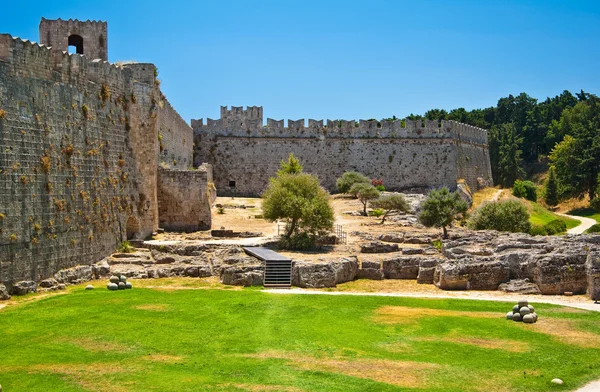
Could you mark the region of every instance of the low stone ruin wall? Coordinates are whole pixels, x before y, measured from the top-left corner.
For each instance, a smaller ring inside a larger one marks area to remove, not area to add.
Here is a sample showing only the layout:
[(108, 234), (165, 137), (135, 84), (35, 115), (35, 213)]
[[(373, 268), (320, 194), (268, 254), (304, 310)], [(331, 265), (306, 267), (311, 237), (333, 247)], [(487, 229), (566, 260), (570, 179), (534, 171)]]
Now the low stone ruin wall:
[[(292, 285), (305, 288), (326, 288), (357, 279), (410, 279), (422, 283), (433, 284), (444, 290), (501, 290), (532, 294), (563, 294), (567, 292), (590, 295), (593, 299), (600, 299), (600, 236), (533, 237), (525, 234), (502, 234), (495, 232), (460, 232), (444, 244), (441, 252), (426, 243), (438, 237), (434, 235), (386, 234), (379, 237), (379, 241), (366, 245), (363, 249), (383, 249), (390, 252), (389, 244), (394, 244), (391, 252), (383, 254), (361, 253), (360, 258), (356, 256), (330, 258), (314, 261), (292, 261)], [(72, 284), (116, 274), (139, 279), (183, 276), (188, 277), (219, 277), (223, 284), (245, 286), (262, 285), (264, 281), (264, 262), (246, 254), (240, 246), (213, 244), (181, 243), (174, 245), (164, 245), (128, 254), (115, 254), (92, 266), (82, 266), (60, 271), (39, 285), (43, 290), (57, 289), (66, 284)], [(36, 282), (19, 282), (15, 286), (20, 294), (37, 289)], [(414, 243), (426, 246), (415, 247)]]

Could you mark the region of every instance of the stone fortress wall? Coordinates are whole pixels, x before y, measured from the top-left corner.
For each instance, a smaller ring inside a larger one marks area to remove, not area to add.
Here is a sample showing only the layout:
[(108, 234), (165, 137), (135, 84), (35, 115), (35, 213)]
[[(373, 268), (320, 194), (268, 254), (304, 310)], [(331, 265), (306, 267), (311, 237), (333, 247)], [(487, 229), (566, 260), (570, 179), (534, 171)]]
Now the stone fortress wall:
[[(93, 46), (84, 41), (84, 55), (72, 54), (0, 33), (0, 282), (10, 287), (19, 280), (39, 281), (65, 268), (94, 263), (114, 251), (120, 242), (127, 238), (143, 239), (159, 227), (159, 211), (165, 210), (160, 201), (177, 202), (185, 206), (188, 213), (185, 224), (191, 228), (195, 219), (196, 227), (210, 226), (210, 164), (197, 171), (191, 169), (191, 129), (166, 102), (155, 80), (155, 67), (151, 64), (131, 64), (117, 66), (104, 61), (101, 52), (86, 52)], [(161, 126), (169, 126), (179, 137), (167, 141), (181, 162), (189, 161), (182, 172), (193, 172), (194, 181), (188, 181), (190, 176), (174, 174), (171, 168), (157, 170), (160, 159), (159, 131)], [(179, 177), (187, 184), (188, 192), (159, 198), (160, 172), (175, 184)], [(107, 30), (98, 22), (88, 22), (89, 32), (84, 21), (80, 35), (99, 42), (98, 33)], [(43, 40), (53, 21), (42, 20), (40, 31)], [(177, 145), (177, 141), (185, 131), (190, 143)], [(54, 31), (60, 31), (65, 21), (56, 21)], [(162, 221), (170, 223), (168, 215)]]
[(383, 178), (387, 190), (425, 190), (446, 185), (454, 190), (459, 179), (464, 179), (472, 189), (478, 189), (478, 179), (491, 183), (491, 171), (487, 141), (487, 130), (452, 121), (381, 121), (311, 120), (289, 120), (286, 128), (283, 120), (267, 119), (267, 124), (263, 126), (263, 107), (221, 107), (221, 119), (191, 120), (194, 131), (195, 162), (208, 162), (213, 165), (215, 184), (220, 195), (231, 196), (259, 196), (263, 191), (283, 160), (292, 152), (303, 162), (305, 171), (317, 175), (326, 189), (336, 191), (335, 180), (348, 170), (356, 170), (372, 178)]
[(193, 131), (189, 124), (183, 119), (164, 97), (159, 104), (159, 117), (160, 121), (158, 138), (159, 142), (160, 156), (160, 161), (162, 166), (186, 169), (193, 166)]

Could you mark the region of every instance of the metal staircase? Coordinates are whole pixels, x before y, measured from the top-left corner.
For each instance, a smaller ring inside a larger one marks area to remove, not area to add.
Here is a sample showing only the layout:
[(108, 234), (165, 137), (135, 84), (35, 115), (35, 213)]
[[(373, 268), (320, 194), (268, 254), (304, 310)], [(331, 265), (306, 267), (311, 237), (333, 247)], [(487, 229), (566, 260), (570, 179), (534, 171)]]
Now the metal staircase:
[(275, 288), (290, 288), (291, 286), (292, 260), (273, 251), (265, 248), (257, 247), (243, 247), (246, 253), (259, 259), (265, 261), (264, 283), (264, 287)]

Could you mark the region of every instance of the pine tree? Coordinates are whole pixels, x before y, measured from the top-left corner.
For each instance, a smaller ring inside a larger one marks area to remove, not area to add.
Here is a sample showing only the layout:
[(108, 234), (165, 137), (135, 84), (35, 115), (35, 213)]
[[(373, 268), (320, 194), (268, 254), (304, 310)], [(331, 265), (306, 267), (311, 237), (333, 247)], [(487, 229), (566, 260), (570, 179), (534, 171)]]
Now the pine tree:
[(545, 188), (545, 202), (550, 206), (556, 206), (559, 202), (558, 198), (558, 194), (556, 176), (554, 167), (550, 166), (548, 177)]

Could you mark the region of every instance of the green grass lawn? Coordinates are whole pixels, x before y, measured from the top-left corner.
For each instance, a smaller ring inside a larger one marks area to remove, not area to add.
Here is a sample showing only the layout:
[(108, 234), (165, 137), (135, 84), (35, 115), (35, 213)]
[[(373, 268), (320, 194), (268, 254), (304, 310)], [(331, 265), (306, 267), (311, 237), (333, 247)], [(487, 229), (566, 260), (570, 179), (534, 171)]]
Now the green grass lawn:
[(556, 219), (563, 220), (566, 224), (567, 230), (577, 226), (581, 223), (579, 220), (569, 218), (558, 215), (546, 209), (537, 203), (528, 201), (531, 208), (530, 213), (530, 222), (535, 225), (540, 225), (542, 226)]
[[(406, 391), (417, 387), (419, 391), (527, 391), (570, 390), (600, 377), (600, 313), (574, 310), (548, 305), (535, 305), (541, 321), (532, 326), (505, 320), (504, 315), (513, 305), (508, 303), (447, 299), (441, 300), (359, 296), (287, 295), (268, 294), (255, 289), (237, 290), (197, 289), (166, 290), (147, 288), (110, 292), (98, 285), (96, 290), (86, 292), (80, 286), (69, 293), (20, 302), (0, 310), (0, 383), (6, 392), (15, 391)], [(565, 381), (564, 386), (550, 385), (550, 380), (557, 377)]]
[(568, 212), (569, 215), (573, 215), (591, 218), (596, 220), (599, 224), (600, 222), (600, 212), (598, 212), (591, 208), (580, 208)]

